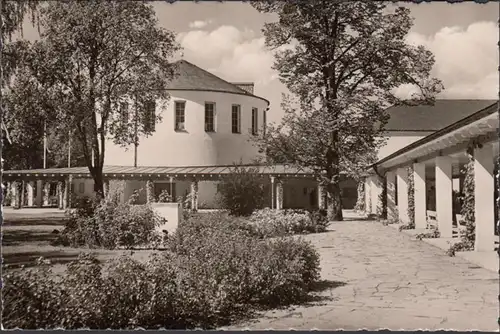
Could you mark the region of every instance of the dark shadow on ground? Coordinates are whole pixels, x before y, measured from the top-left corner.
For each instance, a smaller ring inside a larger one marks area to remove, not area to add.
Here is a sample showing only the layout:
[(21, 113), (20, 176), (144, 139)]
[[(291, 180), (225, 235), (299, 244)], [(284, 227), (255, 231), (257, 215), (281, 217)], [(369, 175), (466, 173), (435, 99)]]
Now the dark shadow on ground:
[(63, 226), (67, 219), (64, 217), (39, 218), (24, 218), (26, 217), (20, 218), (17, 217), (15, 218), (4, 219), (3, 226), (38, 226), (55, 225), (59, 225)]
[(21, 253), (3, 254), (3, 264), (9, 266), (6, 268), (19, 268), (20, 266), (31, 267), (36, 266), (36, 260), (41, 257), (50, 261), (52, 265), (59, 264), (65, 264), (78, 259), (80, 253), (78, 252), (71, 253), (63, 251), (42, 251), (38, 252), (31, 252)]
[(306, 307), (313, 306), (317, 306), (325, 303), (325, 302), (334, 300), (333, 296), (327, 292), (335, 289), (347, 285), (347, 283), (341, 281), (321, 280), (313, 284), (311, 288), (309, 296), (304, 301), (301, 305)]
[(49, 244), (56, 239), (58, 234), (55, 233), (51, 230), (2, 230), (2, 246), (18, 246), (22, 244), (38, 243)]

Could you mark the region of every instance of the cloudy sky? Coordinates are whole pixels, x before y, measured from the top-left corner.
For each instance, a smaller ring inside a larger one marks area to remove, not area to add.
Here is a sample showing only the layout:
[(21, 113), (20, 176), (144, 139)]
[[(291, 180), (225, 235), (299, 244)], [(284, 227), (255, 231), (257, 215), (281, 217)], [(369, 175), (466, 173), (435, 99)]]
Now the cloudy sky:
[[(184, 59), (210, 71), (228, 81), (248, 81), (255, 82), (255, 93), (271, 101), (270, 121), (279, 121), (282, 115), (280, 108), (281, 93), (285, 91), (271, 67), (273, 63), (273, 56), (265, 47), (261, 31), (263, 24), (277, 19), (272, 15), (259, 13), (246, 3), (236, 2), (201, 2), (195, 3), (180, 1), (172, 4), (158, 0), (154, 5), (161, 26), (178, 33), (178, 39), (183, 47)], [(433, 2), (435, 3), (403, 4), (411, 9), (415, 22), (407, 41), (411, 43), (423, 44), (434, 53), (436, 62), (433, 74), (442, 80), (446, 87), (440, 98), (496, 99), (498, 95), (499, 85), (499, 77), (498, 73), (499, 59), (497, 44), (499, 40), (498, 18), (499, 14), (499, 4), (492, 2), (481, 4), (472, 2), (451, 4)], [(33, 29), (25, 25), (25, 37), (30, 38), (35, 33)]]

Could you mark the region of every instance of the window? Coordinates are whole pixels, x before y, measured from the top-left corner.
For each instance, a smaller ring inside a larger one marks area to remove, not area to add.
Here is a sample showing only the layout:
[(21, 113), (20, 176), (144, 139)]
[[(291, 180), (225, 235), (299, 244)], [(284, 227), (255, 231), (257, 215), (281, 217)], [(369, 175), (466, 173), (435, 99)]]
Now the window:
[(156, 116), (155, 113), (156, 105), (155, 101), (151, 100), (144, 102), (144, 131), (147, 132), (153, 132), (155, 129), (155, 120)]
[(80, 182), (79, 185), (79, 193), (84, 193), (85, 191), (85, 184), (84, 182)]
[(252, 108), (252, 127), (251, 131), (252, 135), (257, 135), (258, 131), (258, 109), (256, 108)]
[(263, 132), (265, 135), (266, 131), (267, 115), (267, 109), (264, 109), (263, 112)]
[(120, 112), (121, 120), (124, 124), (127, 124), (129, 119), (129, 106), (128, 102), (121, 102), (119, 112)]
[(205, 103), (205, 131), (208, 132), (215, 132), (215, 103)]
[(240, 105), (233, 105), (232, 108), (232, 133), (241, 133), (241, 109)]
[(185, 101), (175, 101), (175, 131), (185, 131)]

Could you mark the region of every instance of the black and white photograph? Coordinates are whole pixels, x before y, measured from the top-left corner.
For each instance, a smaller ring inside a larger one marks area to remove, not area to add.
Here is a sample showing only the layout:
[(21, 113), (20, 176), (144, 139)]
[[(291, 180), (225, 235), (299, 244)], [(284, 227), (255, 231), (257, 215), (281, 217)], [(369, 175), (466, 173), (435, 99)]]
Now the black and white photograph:
[(500, 2), (328, 0), (171, 1), (113, 0), (0, 0), (1, 232), (1, 329), (184, 330), (286, 330), (499, 331), (500, 321), (499, 81)]

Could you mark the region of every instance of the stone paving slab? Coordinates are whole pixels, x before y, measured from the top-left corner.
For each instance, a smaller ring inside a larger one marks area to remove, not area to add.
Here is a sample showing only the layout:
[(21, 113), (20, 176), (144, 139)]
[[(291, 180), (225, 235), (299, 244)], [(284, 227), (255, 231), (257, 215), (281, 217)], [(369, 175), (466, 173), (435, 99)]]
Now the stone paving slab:
[(438, 330), (443, 329), (497, 331), (499, 281), (497, 273), (479, 267), (459, 257), (448, 257), (442, 250), (417, 240), (395, 229), (374, 221), (350, 221), (331, 223), (330, 232), (306, 236), (317, 248), (321, 256), (322, 280), (337, 282), (336, 286), (316, 294), (323, 300), (310, 305), (266, 312), (253, 321), (235, 325), (224, 329), (238, 330), (248, 328), (255, 330), (261, 329), (336, 330), (341, 329), (350, 330), (367, 329), (416, 330), (421, 329)]

